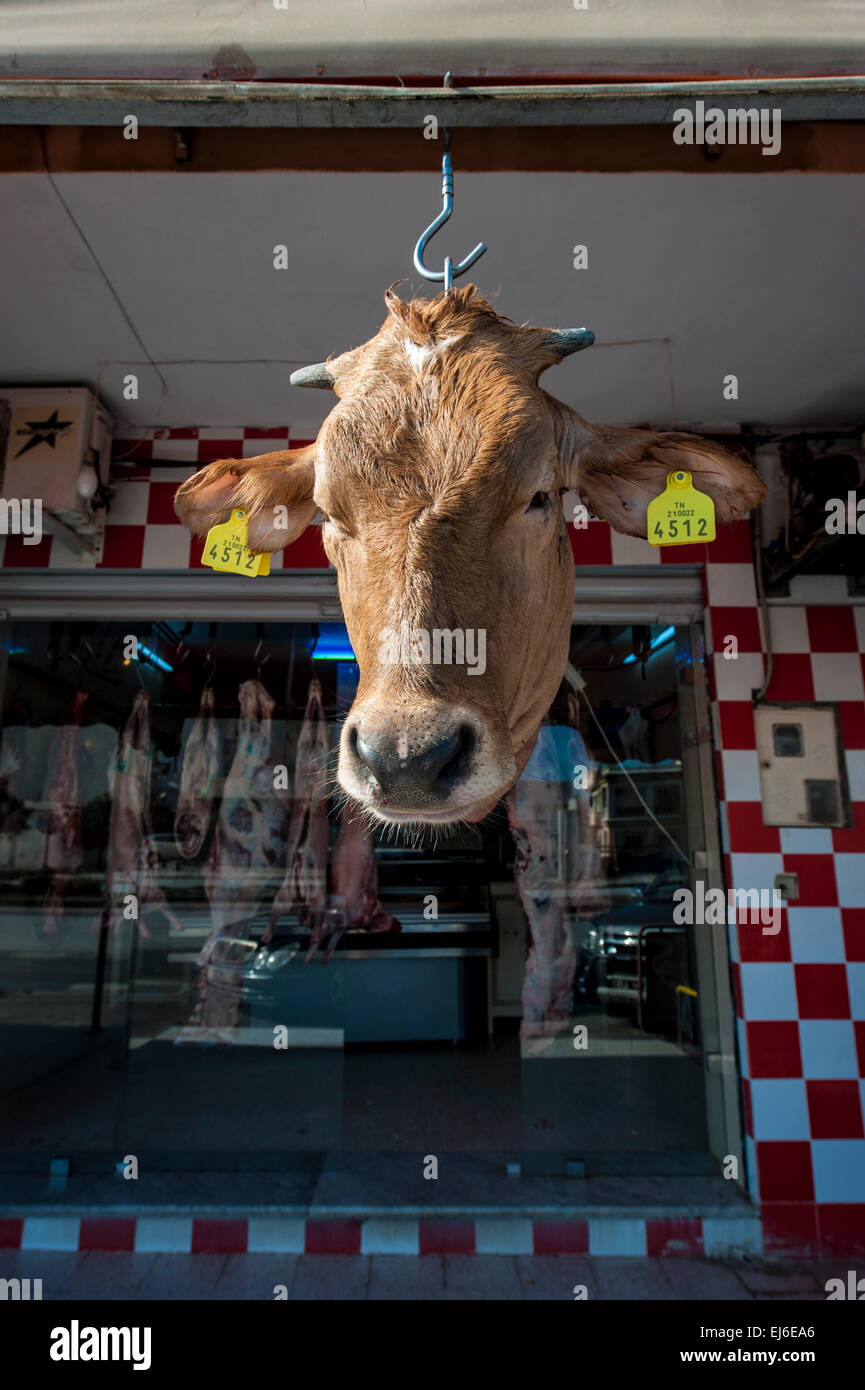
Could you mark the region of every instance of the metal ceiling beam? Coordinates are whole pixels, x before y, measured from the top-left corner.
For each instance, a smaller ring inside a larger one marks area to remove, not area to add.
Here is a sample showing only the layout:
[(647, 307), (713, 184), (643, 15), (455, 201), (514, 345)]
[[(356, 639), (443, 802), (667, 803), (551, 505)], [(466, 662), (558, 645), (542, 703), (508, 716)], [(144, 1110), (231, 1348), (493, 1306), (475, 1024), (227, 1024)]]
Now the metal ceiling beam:
[(810, 77), (806, 78), (757, 78), (693, 82), (618, 83), (446, 89), (264, 82), (136, 80), (96, 81), (17, 80), (0, 82), (0, 125), (47, 125), (122, 126), (124, 116), (135, 115), (142, 126), (194, 127), (379, 128), (388, 126), (421, 128), (428, 114), (450, 127), (624, 125), (669, 123), (677, 109), (703, 99), (707, 106), (780, 109), (786, 121), (865, 120), (865, 77)]

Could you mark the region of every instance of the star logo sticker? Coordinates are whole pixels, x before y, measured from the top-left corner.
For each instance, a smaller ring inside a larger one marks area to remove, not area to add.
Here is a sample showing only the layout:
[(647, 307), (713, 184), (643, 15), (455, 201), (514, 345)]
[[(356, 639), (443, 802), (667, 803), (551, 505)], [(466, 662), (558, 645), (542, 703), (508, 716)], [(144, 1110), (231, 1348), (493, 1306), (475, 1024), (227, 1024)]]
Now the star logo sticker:
[(56, 407), (45, 421), (31, 422), (27, 421), (25, 427), (17, 430), (16, 435), (30, 435), (29, 439), (14, 457), (20, 457), (43, 443), (54, 449), (58, 438), (64, 435), (74, 421), (59, 421)]

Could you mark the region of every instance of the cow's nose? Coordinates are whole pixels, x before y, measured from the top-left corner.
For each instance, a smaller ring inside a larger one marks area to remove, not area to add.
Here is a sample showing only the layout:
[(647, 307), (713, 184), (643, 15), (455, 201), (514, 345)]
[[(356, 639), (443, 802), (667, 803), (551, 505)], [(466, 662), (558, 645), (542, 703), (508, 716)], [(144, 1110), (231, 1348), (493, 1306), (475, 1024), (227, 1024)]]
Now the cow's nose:
[(392, 805), (418, 806), (445, 799), (467, 775), (475, 738), (473, 729), (468, 724), (457, 724), (424, 737), (393, 736), (381, 730), (365, 731), (356, 726), (349, 730), (349, 746), (358, 765), (356, 769), (363, 780), (371, 781), (373, 789)]

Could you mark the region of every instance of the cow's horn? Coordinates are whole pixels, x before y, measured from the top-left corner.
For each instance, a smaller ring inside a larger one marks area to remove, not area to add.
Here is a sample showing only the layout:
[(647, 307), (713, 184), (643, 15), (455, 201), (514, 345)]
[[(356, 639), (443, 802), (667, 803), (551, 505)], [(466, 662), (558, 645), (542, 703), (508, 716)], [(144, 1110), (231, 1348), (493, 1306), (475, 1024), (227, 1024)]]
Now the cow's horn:
[(563, 358), (575, 352), (592, 345), (595, 340), (594, 332), (585, 328), (578, 328), (574, 329), (559, 329), (551, 330), (546, 340), (546, 344), (554, 350)]
[(322, 362), (299, 369), (290, 374), (290, 384), (294, 386), (312, 387), (326, 389), (331, 389), (334, 384), (334, 378), (326, 362)]

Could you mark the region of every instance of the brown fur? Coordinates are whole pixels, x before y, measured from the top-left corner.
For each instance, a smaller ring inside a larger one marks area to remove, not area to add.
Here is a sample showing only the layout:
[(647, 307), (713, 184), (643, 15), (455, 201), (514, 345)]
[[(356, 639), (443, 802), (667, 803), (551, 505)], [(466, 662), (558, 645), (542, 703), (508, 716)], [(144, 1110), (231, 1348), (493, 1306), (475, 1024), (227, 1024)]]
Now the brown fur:
[[(227, 520), (233, 509), (242, 508), (249, 519), (247, 536), (250, 544), (261, 551), (281, 550), (293, 542), (314, 518), (317, 509), (311, 500), (314, 483), (314, 450), (307, 447), (261, 455), (249, 460), (219, 460), (199, 471), (181, 485), (175, 496), (175, 510), (180, 520), (193, 534), (206, 535), (210, 528)], [(276, 507), (284, 507), (288, 513), (288, 527), (274, 525)]]
[[(328, 362), (338, 400), (311, 447), (254, 459), (213, 463), (180, 487), (176, 505), (181, 521), (199, 534), (241, 505), (250, 516), (249, 542), (260, 549), (280, 549), (301, 533), (319, 507), (327, 518), (322, 539), (337, 571), (346, 619), (361, 671), (352, 719), (367, 729), (399, 733), (410, 745), (429, 738), (457, 716), (477, 728), (480, 747), (464, 804), (455, 797), (454, 818), (476, 819), (490, 809), (520, 774), (561, 679), (567, 657), (573, 588), (573, 562), (559, 492), (576, 489), (592, 512), (627, 534), (645, 535), (645, 508), (674, 467), (692, 470), (695, 484), (714, 498), (720, 523), (742, 517), (766, 492), (752, 466), (696, 435), (595, 427), (539, 387), (539, 374), (562, 359), (546, 329), (511, 324), (469, 287), (436, 298), (403, 302), (390, 289), (385, 297), (389, 315), (374, 339)], [(404, 622), (414, 628), (483, 629), (487, 635), (487, 673), (473, 677), (461, 666), (382, 665), (377, 657), (382, 631)], [(346, 791), (365, 800), (344, 745), (339, 774)], [(290, 532), (273, 526), (273, 509), (289, 508)], [(550, 499), (543, 509), (526, 510), (537, 492)]]

